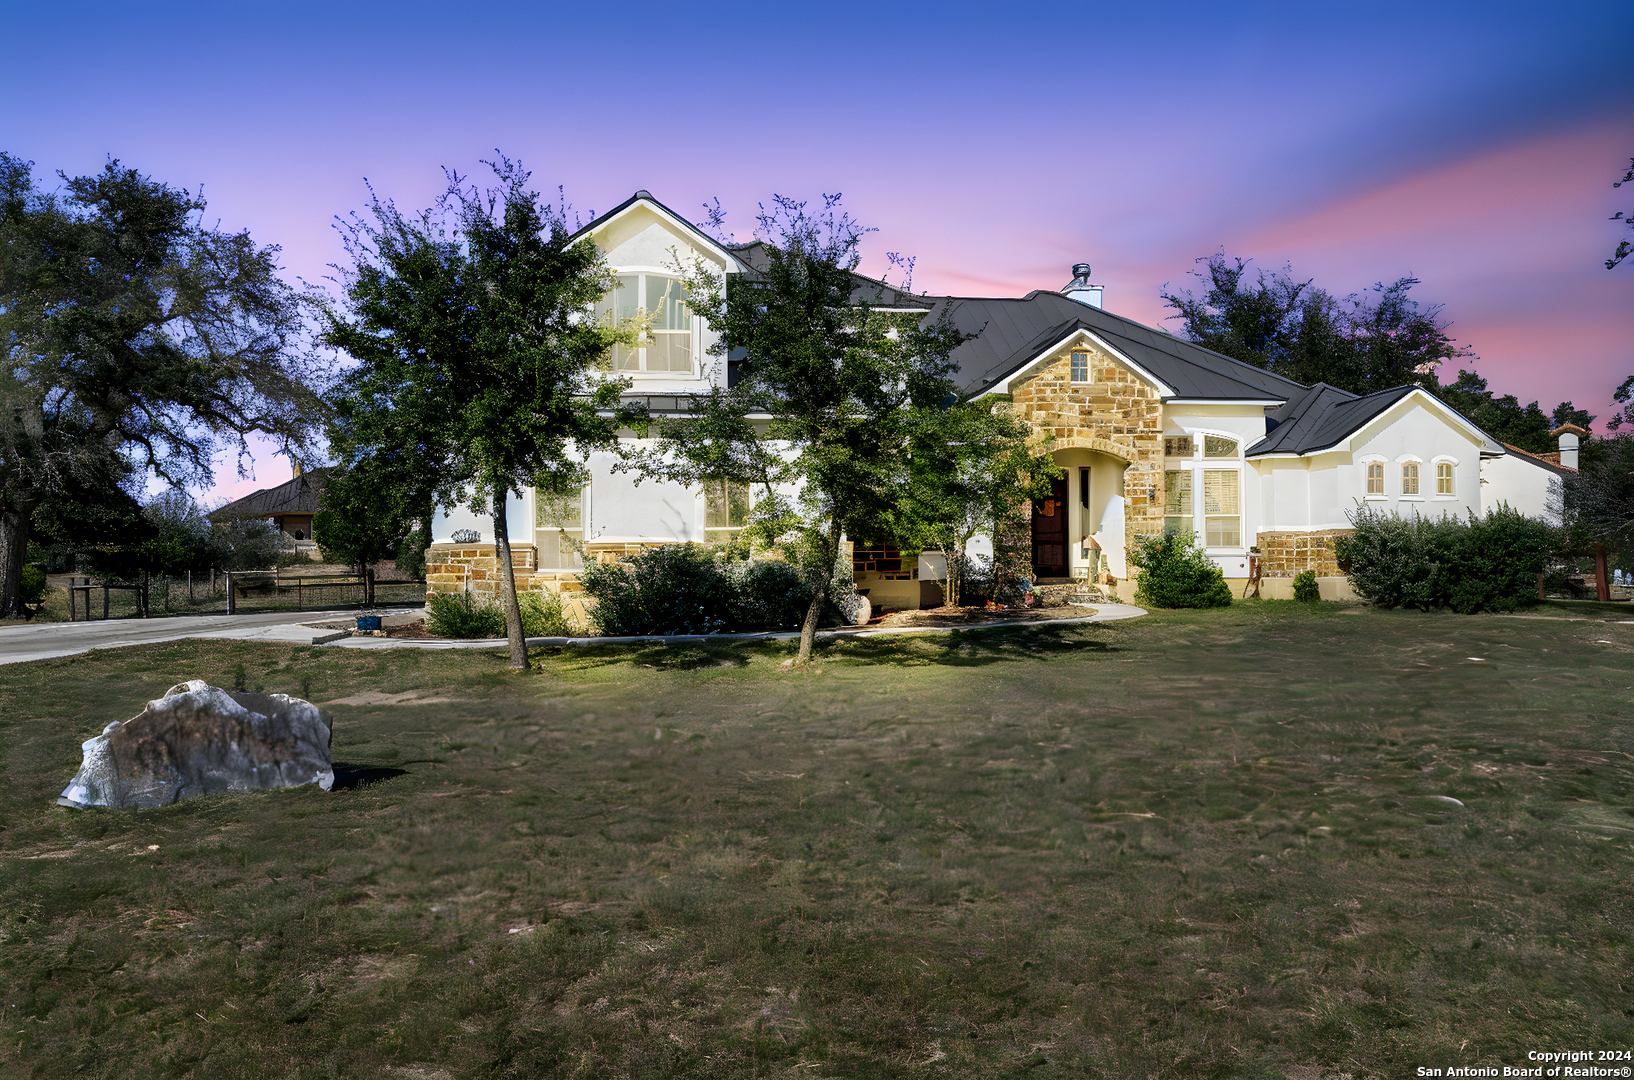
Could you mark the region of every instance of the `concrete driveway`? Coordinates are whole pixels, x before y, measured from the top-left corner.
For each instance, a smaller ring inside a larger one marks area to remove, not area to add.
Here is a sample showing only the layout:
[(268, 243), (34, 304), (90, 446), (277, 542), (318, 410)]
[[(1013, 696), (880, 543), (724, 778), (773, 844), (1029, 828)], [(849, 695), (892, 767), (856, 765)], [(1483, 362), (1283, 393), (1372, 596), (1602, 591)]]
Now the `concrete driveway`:
[[(190, 638), (218, 638), (311, 644), (314, 638), (327, 632), (307, 624), (319, 622), (351, 621), (353, 611), (317, 612), (308, 611), (169, 617), (27, 624), (0, 627), (0, 664), (24, 662), (80, 654), (96, 649), (162, 642)], [(390, 614), (399, 614), (410, 609), (394, 609)]]

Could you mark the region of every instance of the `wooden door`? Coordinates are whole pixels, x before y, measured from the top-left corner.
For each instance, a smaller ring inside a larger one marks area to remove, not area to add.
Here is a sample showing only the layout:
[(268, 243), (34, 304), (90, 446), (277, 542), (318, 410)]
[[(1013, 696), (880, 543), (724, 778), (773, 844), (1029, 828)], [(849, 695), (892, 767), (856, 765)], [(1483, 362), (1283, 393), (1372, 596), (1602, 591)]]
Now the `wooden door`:
[(1032, 559), (1035, 576), (1039, 578), (1066, 577), (1068, 572), (1067, 551), (1067, 482), (1064, 475), (1053, 480), (1049, 497), (1033, 501), (1032, 514)]

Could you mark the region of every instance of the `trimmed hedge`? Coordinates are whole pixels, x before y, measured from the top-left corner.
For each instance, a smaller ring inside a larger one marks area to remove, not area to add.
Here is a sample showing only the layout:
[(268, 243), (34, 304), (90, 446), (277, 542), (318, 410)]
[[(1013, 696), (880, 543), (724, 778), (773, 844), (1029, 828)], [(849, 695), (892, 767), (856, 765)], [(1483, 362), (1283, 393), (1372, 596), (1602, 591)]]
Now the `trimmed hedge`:
[(1196, 544), (1192, 534), (1168, 533), (1156, 536), (1138, 537), (1129, 545), (1129, 560), (1142, 571), (1136, 578), (1136, 601), (1148, 606), (1166, 608), (1205, 608), (1229, 606), (1233, 598), (1220, 569)]
[(1537, 602), (1537, 574), (1543, 571), (1552, 551), (1559, 546), (1559, 529), (1503, 505), (1481, 517), (1428, 519), (1387, 515), (1365, 506), (1350, 516), (1355, 533), (1336, 539), (1335, 554), (1357, 594), (1383, 607), (1448, 608), (1458, 612), (1508, 611)]
[[(494, 638), (506, 636), (508, 631), (504, 609), (501, 605), (479, 599), (469, 594), (437, 594), (428, 598), (426, 627), (431, 633), (450, 638)], [(572, 636), (575, 630), (566, 617), (560, 597), (551, 593), (521, 592), (518, 596), (524, 638)]]

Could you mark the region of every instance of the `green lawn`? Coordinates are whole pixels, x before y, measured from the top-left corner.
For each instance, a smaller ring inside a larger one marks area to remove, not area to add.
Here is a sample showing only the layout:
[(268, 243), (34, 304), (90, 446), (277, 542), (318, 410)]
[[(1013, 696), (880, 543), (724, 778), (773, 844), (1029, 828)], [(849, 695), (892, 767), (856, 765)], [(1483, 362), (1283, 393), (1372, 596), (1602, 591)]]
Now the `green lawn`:
[[(1417, 1067), (1524, 1063), (1527, 1050), (1628, 1049), (1634, 1037), (1634, 623), (1422, 614), (1270, 602), (1106, 624), (829, 644), (809, 671), (780, 669), (792, 645), (536, 653), (544, 671), (507, 675), (499, 653), (381, 652), (192, 641), (0, 668), (0, 1071), (6, 1077), (1160, 1077), (1413, 1076)], [(71, 811), (51, 804), (79, 763), (79, 742), (186, 677), (329, 700), (418, 691), (419, 703), (335, 704), (335, 756), (356, 786), (198, 800), (154, 812)]]

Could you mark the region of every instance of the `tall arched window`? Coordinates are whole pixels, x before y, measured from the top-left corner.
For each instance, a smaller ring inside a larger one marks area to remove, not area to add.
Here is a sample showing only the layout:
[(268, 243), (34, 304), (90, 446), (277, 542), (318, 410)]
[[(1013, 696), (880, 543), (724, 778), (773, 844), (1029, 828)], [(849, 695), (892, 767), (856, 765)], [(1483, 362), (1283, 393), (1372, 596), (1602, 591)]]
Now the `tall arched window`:
[(614, 368), (621, 371), (693, 372), (692, 324), (684, 283), (673, 277), (657, 274), (628, 273), (616, 275), (615, 288), (597, 308), (603, 323), (634, 325), (640, 330), (640, 345), (615, 347)]

